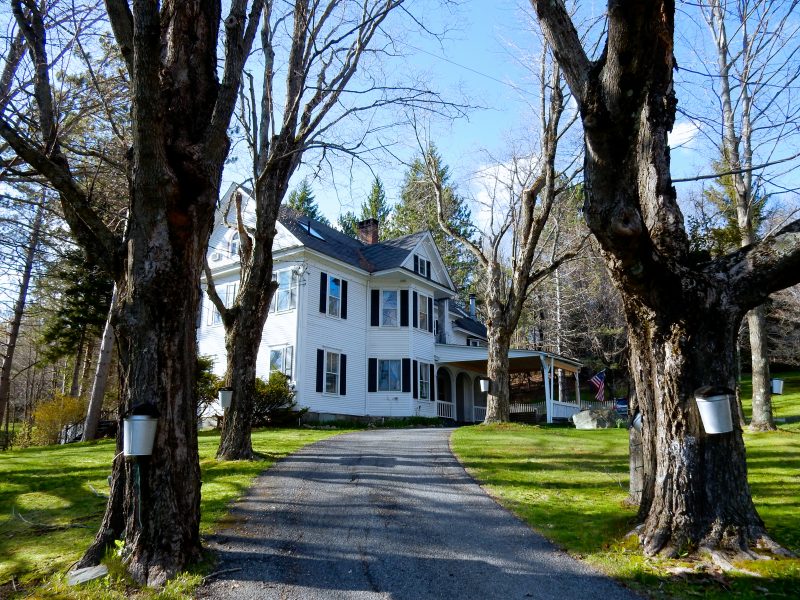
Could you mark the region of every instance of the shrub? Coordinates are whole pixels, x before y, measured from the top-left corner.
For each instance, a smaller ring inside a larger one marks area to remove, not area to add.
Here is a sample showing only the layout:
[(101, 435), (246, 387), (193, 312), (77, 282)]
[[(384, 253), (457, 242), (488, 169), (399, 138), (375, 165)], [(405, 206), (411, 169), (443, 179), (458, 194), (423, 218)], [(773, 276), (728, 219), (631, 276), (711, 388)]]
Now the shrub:
[(294, 423), (299, 414), (306, 411), (296, 411), (295, 393), (289, 384), (289, 378), (281, 372), (273, 371), (267, 382), (259, 378), (256, 379), (255, 393), (253, 405), (252, 427), (283, 426)]
[(67, 395), (56, 393), (53, 398), (39, 404), (33, 411), (33, 419), (35, 426), (33, 434), (33, 443), (37, 445), (59, 444), (61, 434), (64, 428), (85, 418), (87, 405), (83, 400)]

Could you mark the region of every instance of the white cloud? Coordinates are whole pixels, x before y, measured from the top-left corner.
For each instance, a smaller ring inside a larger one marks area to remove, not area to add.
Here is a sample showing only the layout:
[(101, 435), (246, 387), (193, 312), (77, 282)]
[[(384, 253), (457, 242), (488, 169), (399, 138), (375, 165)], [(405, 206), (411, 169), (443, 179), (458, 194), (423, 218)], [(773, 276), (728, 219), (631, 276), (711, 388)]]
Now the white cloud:
[(700, 126), (691, 120), (687, 120), (676, 124), (673, 128), (669, 135), (669, 144), (671, 148), (686, 147), (692, 147), (695, 140), (700, 130)]

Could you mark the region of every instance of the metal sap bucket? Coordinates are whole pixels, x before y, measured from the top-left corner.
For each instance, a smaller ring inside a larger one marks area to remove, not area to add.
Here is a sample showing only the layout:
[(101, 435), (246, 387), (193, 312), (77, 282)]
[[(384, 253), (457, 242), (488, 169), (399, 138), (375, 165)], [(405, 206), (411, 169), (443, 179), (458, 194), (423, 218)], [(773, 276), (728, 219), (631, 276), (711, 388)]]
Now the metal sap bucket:
[(123, 451), (125, 456), (150, 456), (152, 454), (158, 418), (146, 415), (130, 415), (123, 420)]

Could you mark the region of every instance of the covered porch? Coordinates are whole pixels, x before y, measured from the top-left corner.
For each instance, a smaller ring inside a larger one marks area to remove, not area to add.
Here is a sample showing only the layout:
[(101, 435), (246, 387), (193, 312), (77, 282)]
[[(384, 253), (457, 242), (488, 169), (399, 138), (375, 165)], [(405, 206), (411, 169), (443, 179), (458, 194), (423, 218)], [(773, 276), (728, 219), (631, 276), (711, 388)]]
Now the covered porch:
[[(480, 379), (487, 379), (487, 348), (456, 345), (436, 344), (435, 349), (437, 416), (461, 422), (482, 422), (486, 415), (486, 393), (480, 391)], [(579, 373), (582, 363), (546, 352), (527, 350), (510, 350), (509, 355), (509, 374), (541, 372), (544, 386), (544, 407), (532, 402), (513, 402), (511, 408), (513, 413), (526, 412), (544, 408), (549, 424), (554, 420), (567, 419), (581, 410)], [(565, 385), (567, 380), (574, 380), (574, 392), (570, 390), (571, 385)]]

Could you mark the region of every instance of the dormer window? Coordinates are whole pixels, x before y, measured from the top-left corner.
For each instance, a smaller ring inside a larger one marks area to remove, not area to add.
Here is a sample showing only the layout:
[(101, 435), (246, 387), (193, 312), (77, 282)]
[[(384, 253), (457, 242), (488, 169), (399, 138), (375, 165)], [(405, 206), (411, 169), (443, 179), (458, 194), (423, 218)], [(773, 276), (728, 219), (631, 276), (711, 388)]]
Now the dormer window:
[(414, 271), (418, 274), (428, 279), (432, 278), (431, 277), (431, 262), (427, 260), (420, 255), (414, 254)]

